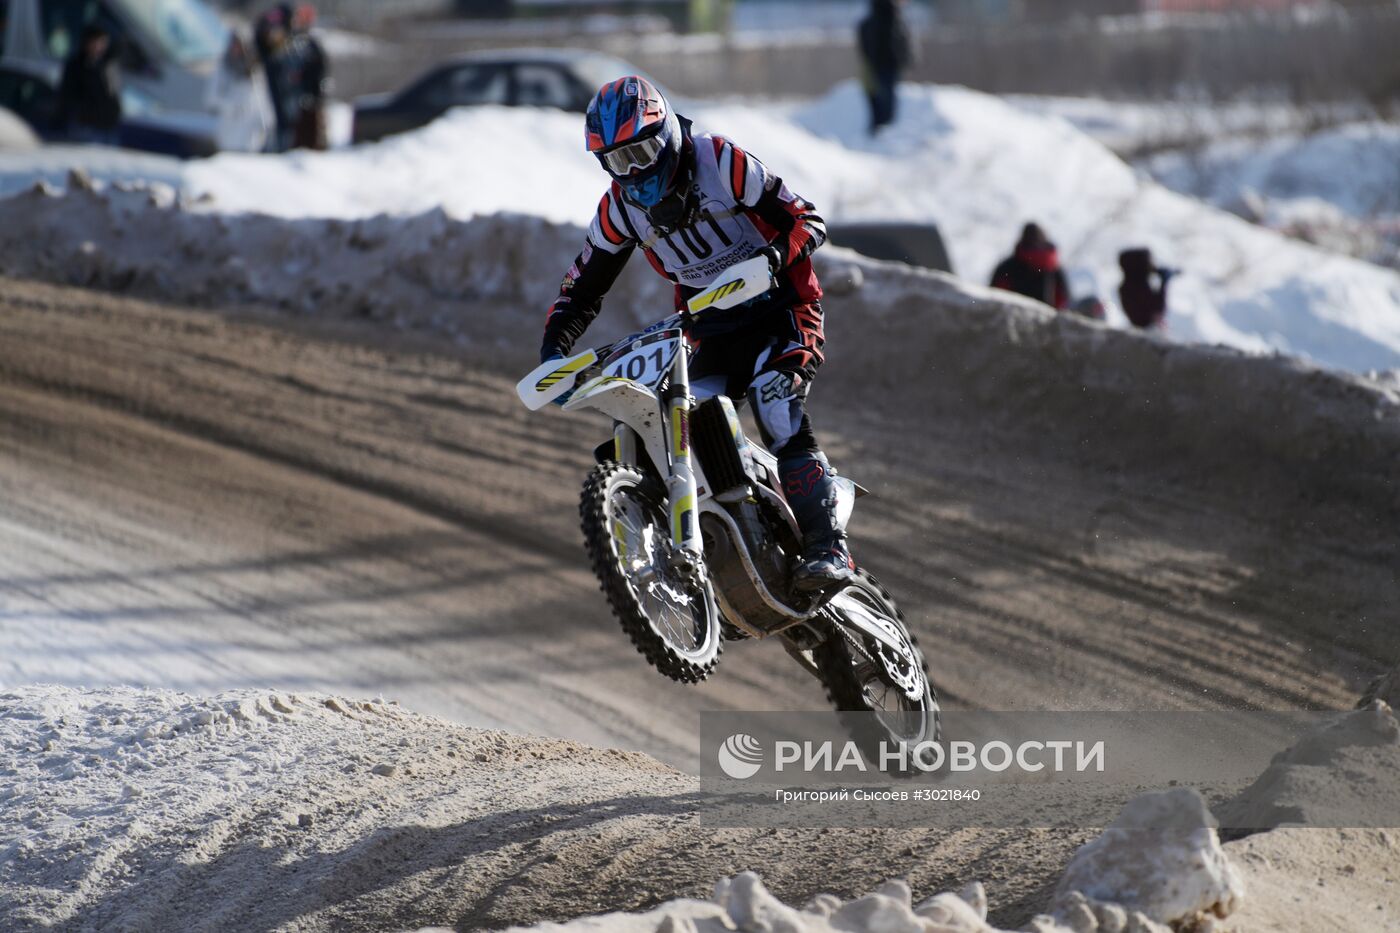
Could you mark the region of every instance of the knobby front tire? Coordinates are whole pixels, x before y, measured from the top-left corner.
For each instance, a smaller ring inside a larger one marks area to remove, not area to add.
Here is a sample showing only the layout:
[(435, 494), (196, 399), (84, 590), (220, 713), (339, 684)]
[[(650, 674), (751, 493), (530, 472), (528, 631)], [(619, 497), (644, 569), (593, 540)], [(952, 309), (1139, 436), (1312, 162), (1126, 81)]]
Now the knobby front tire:
[(696, 683), (706, 678), (717, 665), (723, 642), (718, 608), (709, 582), (699, 594), (687, 595), (667, 566), (670, 539), (668, 507), (663, 489), (633, 466), (605, 461), (590, 473), (582, 491), (580, 506), (583, 535), (594, 571), (619, 623), (637, 649), (656, 670), (679, 683)]

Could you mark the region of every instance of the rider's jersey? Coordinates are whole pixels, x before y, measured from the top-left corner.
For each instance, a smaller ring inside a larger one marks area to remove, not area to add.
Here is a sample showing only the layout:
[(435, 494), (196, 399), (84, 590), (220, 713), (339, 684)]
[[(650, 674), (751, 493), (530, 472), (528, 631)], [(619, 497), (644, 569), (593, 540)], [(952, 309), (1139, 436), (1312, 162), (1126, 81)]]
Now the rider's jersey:
[(774, 307), (817, 303), (822, 293), (808, 257), (826, 238), (825, 225), (811, 204), (795, 195), (760, 162), (724, 137), (695, 133), (686, 140), (694, 156), (692, 176), (694, 210), (689, 215), (689, 224), (673, 231), (657, 230), (644, 211), (626, 200), (616, 182), (604, 195), (591, 222), (584, 247), (567, 274), (546, 323), (545, 345), (566, 353), (600, 311), (602, 299), (635, 249), (639, 246), (657, 272), (677, 284), (676, 308), (725, 270), (771, 245), (778, 250), (781, 267), (773, 290), (737, 314), (754, 316)]

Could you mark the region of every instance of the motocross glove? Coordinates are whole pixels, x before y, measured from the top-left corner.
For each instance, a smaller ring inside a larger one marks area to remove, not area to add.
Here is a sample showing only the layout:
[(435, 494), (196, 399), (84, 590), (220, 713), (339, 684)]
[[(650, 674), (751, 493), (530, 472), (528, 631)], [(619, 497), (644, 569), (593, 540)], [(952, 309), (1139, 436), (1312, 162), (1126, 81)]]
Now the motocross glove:
[[(765, 294), (777, 285), (777, 275), (785, 266), (782, 254), (777, 246), (771, 244), (755, 251), (748, 259), (753, 259), (762, 257), (768, 260), (769, 276), (768, 287), (763, 294)], [(743, 303), (741, 307), (752, 306), (764, 296), (760, 295)]]
[(751, 258), (764, 257), (768, 260), (770, 280), (775, 280), (778, 274), (785, 266), (785, 260), (779, 248), (773, 244), (769, 245), (757, 250)]
[(548, 361), (565, 358), (563, 353), (558, 347), (551, 344), (546, 344), (541, 347), (540, 354), (540, 363), (550, 362)]

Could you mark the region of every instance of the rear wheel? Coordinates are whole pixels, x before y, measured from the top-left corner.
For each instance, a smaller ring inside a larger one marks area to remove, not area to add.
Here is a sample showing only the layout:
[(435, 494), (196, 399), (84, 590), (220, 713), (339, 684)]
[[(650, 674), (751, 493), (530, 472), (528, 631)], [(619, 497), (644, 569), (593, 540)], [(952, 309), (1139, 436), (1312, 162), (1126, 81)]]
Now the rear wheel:
[(608, 461), (592, 470), (584, 487), (580, 507), (583, 531), (594, 571), (621, 625), (639, 651), (661, 673), (679, 682), (694, 683), (706, 678), (716, 665), (722, 646), (720, 615), (709, 581), (698, 590), (688, 588), (670, 564), (671, 544), (666, 498), (659, 485), (631, 466)]
[[(927, 674), (927, 667), (915, 638), (909, 633), (901, 614), (888, 592), (870, 574), (858, 569), (855, 580), (832, 598), (824, 611), (833, 618), (832, 631), (812, 655), (829, 698), (839, 712), (871, 714), (850, 719), (849, 724), (856, 738), (871, 751), (882, 741), (912, 745), (939, 740), (941, 728), (939, 705)], [(896, 648), (867, 634), (850, 621), (853, 617), (876, 625), (900, 645)]]

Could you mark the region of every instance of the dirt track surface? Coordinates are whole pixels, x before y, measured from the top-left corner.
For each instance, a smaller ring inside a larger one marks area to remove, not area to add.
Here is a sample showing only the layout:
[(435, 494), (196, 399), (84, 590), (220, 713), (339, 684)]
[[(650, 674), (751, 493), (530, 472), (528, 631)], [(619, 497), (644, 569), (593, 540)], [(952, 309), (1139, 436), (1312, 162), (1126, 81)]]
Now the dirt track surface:
[[(603, 425), (587, 418), (529, 414), (514, 400), (514, 378), (529, 365), (536, 320), (522, 321), (521, 349), (436, 354), (364, 332), (347, 338), (8, 280), (0, 300), (0, 588), (4, 609), (0, 683), (156, 683), (202, 694), (242, 685), (394, 698), (410, 708), (469, 723), (645, 751), (684, 767), (694, 762), (698, 710), (820, 708), (822, 693), (774, 644), (731, 644), (714, 679), (696, 689), (672, 685), (649, 671), (616, 628), (586, 567), (575, 521), (576, 493)], [(946, 703), (987, 708), (1348, 707), (1366, 679), (1400, 651), (1392, 616), (1395, 546), (1364, 508), (1315, 496), (1257, 463), (1223, 471), (1210, 451), (1159, 449), (1043, 419), (1038, 423), (893, 395), (854, 352), (827, 365), (813, 403), (834, 462), (878, 494), (862, 502), (853, 528), (859, 556), (895, 593), (923, 644)], [(706, 836), (659, 861), (643, 844), (622, 843), (617, 891), (579, 909), (657, 898), (701, 891), (728, 870), (761, 868), (774, 891), (792, 901), (824, 887), (852, 895), (897, 872), (906, 848), (921, 852), (915, 890), (980, 877), (994, 893), (994, 920), (1018, 921), (1077, 839), (965, 833), (951, 837), (779, 840), (758, 847)], [(576, 876), (511, 920), (557, 917)], [(832, 348), (858, 335), (833, 317)]]

